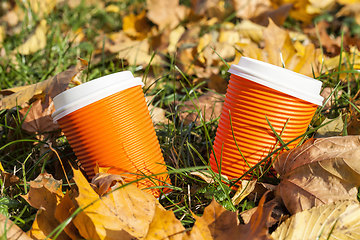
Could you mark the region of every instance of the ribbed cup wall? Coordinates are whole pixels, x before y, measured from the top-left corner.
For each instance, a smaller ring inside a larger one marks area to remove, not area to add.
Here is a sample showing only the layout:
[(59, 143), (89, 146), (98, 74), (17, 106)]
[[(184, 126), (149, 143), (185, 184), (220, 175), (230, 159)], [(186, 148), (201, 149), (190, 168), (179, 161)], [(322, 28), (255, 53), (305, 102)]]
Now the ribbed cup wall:
[[(221, 160), (221, 173), (231, 178), (238, 178), (273, 151), (275, 145), (278, 141), (275, 135), (271, 129), (266, 119), (266, 116), (273, 127), (279, 135), (283, 132), (281, 138), (286, 143), (305, 133), (312, 118), (317, 108), (317, 105), (283, 93), (238, 76), (232, 74), (229, 83), (213, 147), (215, 152), (216, 160), (212, 152), (210, 159), (211, 168), (216, 172), (219, 172), (218, 166)], [(300, 139), (288, 145), (289, 149), (295, 147)], [(246, 164), (237, 147), (236, 142), (240, 150), (250, 167)], [(230, 115), (231, 118), (232, 128), (230, 123)], [(282, 145), (279, 142), (278, 147)], [(236, 140), (235, 144), (234, 135)], [(234, 133), (233, 137), (232, 129)]]
[[(163, 173), (167, 171), (158, 141), (142, 90), (140, 86), (136, 86), (119, 92), (88, 105), (73, 112), (58, 120), (59, 123), (77, 157), (89, 178), (94, 177), (94, 169), (97, 163), (100, 167), (111, 167), (108, 173), (120, 174), (126, 177), (125, 181), (129, 182), (143, 177), (147, 175)], [(161, 181), (170, 182), (167, 174), (155, 176), (159, 181), (153, 180), (155, 183), (148, 179), (137, 182), (139, 188), (151, 187), (157, 185), (165, 185)], [(147, 190), (157, 197), (159, 190)]]

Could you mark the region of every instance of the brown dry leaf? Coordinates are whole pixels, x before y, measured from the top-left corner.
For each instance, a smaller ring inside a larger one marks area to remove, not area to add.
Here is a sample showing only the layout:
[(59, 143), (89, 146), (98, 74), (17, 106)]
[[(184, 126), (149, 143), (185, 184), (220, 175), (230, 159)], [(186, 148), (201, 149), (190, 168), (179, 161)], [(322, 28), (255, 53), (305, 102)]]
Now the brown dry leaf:
[(263, 26), (267, 26), (269, 23), (269, 19), (270, 19), (275, 23), (280, 26), (282, 26), (287, 18), (292, 7), (292, 4), (286, 4), (281, 6), (276, 9), (272, 9), (264, 12), (258, 16), (251, 19), (253, 21)]
[[(55, 217), (55, 212), (56, 208), (63, 196), (61, 188), (62, 183), (52, 178), (51, 174), (40, 174), (35, 180), (30, 182), (30, 189), (27, 195), (21, 196), (33, 207), (39, 209), (37, 213), (36, 218), (29, 232), (30, 237), (34, 239), (43, 239), (51, 233), (60, 223)], [(70, 239), (65, 233), (61, 233), (57, 239)]]
[(150, 223), (148, 232), (144, 240), (156, 240), (160, 239), (165, 240), (182, 240), (185, 229), (179, 220), (175, 216), (173, 212), (165, 210), (161, 205), (156, 205), (154, 217)]
[[(349, 135), (360, 135), (360, 112), (352, 106), (351, 105), (349, 116), (347, 131)], [(354, 103), (357, 108), (359, 109), (360, 107), (360, 101), (358, 100), (357, 99)]]
[(240, 236), (235, 237), (238, 233), (239, 221), (237, 217), (237, 213), (229, 211), (220, 205), (213, 199), (210, 205), (205, 208), (204, 213), (201, 217), (192, 214), (196, 221), (191, 231), (183, 238), (184, 240), (191, 239), (197, 239), (201, 240), (212, 239), (222, 240), (231, 239), (234, 237), (238, 240)]
[(257, 183), (257, 180), (242, 180), (241, 183), (241, 187), (237, 190), (235, 194), (232, 198), (232, 203), (235, 205), (237, 205), (254, 190)]
[(0, 91), (0, 101), (1, 105), (0, 110), (5, 109), (9, 109), (18, 105), (22, 105), (30, 100), (35, 96), (43, 96), (47, 95), (52, 98), (62, 92), (67, 88), (69, 83), (75, 79), (83, 69), (87, 66), (87, 62), (84, 60), (80, 60), (78, 65), (76, 67), (72, 67), (65, 71), (60, 73), (55, 76), (48, 79), (42, 82), (26, 86), (12, 88)]
[(5, 188), (12, 186), (16, 184), (20, 181), (19, 177), (18, 177), (15, 175), (11, 173), (6, 172), (2, 167), (1, 176), (2, 184), (3, 184)]
[(167, 28), (171, 29), (177, 26), (188, 14), (189, 10), (184, 6), (179, 4), (179, 0), (174, 0), (170, 1), (166, 0), (147, 0), (147, 16), (153, 23), (157, 24), (160, 30)]
[(9, 219), (5, 216), (1, 214), (0, 215), (0, 235), (1, 239), (21, 240), (33, 240), (15, 224)]
[(214, 200), (210, 205), (206, 207), (202, 217), (194, 216), (196, 220), (195, 224), (191, 231), (187, 233), (184, 239), (203, 239), (226, 240), (230, 239), (261, 240), (270, 239), (268, 232), (268, 225), (267, 227), (268, 220), (273, 209), (273, 206), (263, 209), (266, 196), (266, 193), (260, 201), (257, 209), (251, 218), (249, 224), (243, 225), (239, 224), (237, 213), (226, 210)]
[(281, 177), (281, 181), (277, 188), (277, 193), (282, 199), (289, 212), (293, 214), (317, 206), (345, 199), (357, 199), (357, 189), (360, 185), (360, 136), (345, 136), (343, 137), (335, 137), (315, 139), (311, 139), (301, 146), (284, 153), (279, 156), (274, 163), (274, 167)]
[(113, 174), (106, 173), (102, 172), (104, 173), (97, 173), (93, 178), (91, 181), (91, 183), (95, 185), (95, 189), (94, 189), (100, 197), (106, 193), (111, 190), (111, 186), (112, 187), (118, 182), (122, 184), (125, 184), (124, 179), (122, 176)]
[(123, 18), (123, 31), (129, 36), (137, 40), (141, 40), (145, 39), (150, 31), (151, 28), (146, 18), (146, 13), (144, 9), (140, 14), (136, 15), (132, 13), (128, 15)]
[(332, 239), (330, 240), (340, 239), (345, 240), (360, 239), (360, 206), (357, 201), (347, 200), (339, 201), (316, 207), (296, 214), (292, 216), (280, 225), (271, 235), (274, 240), (284, 240), (317, 239)]
[(42, 103), (41, 99), (36, 100), (31, 106), (24, 108), (19, 111), (20, 115), (22, 118), (26, 117), (21, 125), (22, 129), (30, 133), (42, 133), (54, 131), (59, 129), (58, 124), (54, 123), (51, 115), (55, 110), (54, 104), (51, 98), (47, 96), (45, 101)]
[(120, 187), (119, 182), (111, 187), (112, 191), (101, 197), (96, 193), (79, 170), (74, 170), (74, 180), (78, 189), (78, 194), (75, 194), (73, 201), (84, 210), (73, 219), (74, 224), (84, 239), (125, 239), (142, 238), (146, 236), (148, 229), (150, 223), (154, 217), (155, 212), (155, 208), (158, 204), (156, 199), (152, 195), (140, 190), (133, 185), (129, 185), (125, 187)]
[(46, 47), (46, 34), (48, 29), (47, 25), (46, 20), (42, 19), (39, 24), (35, 30), (34, 34), (29, 37), (23, 44), (17, 47), (14, 51), (16, 53), (27, 55), (34, 53)]
[[(224, 99), (223, 95), (220, 95), (210, 91), (195, 99), (186, 101), (180, 108), (181, 112), (179, 117), (182, 122), (183, 120), (185, 124), (190, 124), (188, 123), (194, 122), (197, 124), (201, 124), (202, 118), (206, 122), (213, 120), (219, 117), (222, 109)], [(202, 116), (198, 116), (198, 111), (200, 111)]]

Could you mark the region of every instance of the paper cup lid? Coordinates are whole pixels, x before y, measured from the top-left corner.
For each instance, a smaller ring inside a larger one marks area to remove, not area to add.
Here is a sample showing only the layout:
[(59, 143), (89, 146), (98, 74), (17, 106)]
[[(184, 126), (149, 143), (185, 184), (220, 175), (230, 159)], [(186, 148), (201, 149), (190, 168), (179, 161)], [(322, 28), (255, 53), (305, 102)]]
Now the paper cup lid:
[(267, 63), (246, 57), (242, 57), (237, 65), (232, 64), (229, 70), (230, 73), (247, 79), (257, 83), (279, 91), (298, 98), (318, 105), (322, 105), (323, 98), (320, 94), (322, 82), (301, 74), (294, 72), (290, 70)]
[(123, 90), (139, 85), (144, 86), (140, 78), (135, 78), (130, 71), (123, 71), (98, 78), (75, 87), (67, 90), (54, 97), (53, 101), (56, 111), (52, 115), (54, 122), (67, 115), (79, 109), (97, 101), (101, 99), (109, 96)]

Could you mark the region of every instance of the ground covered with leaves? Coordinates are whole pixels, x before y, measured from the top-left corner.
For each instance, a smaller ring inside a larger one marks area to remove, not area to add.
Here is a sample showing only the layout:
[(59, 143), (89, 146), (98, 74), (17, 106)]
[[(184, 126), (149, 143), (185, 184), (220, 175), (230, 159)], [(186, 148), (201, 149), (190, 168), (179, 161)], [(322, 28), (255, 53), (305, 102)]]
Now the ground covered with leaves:
[[(18, 1), (8, 0), (0, 3), (0, 162), (1, 177), (0, 206), (0, 231), (4, 239), (259, 239), (360, 239), (360, 210), (358, 189), (360, 185), (360, 83), (359, 79), (360, 3), (349, 0), (307, 1), (279, 0), (252, 1), (242, 0), (140, 0), (110, 1), (32, 0)], [(53, 97), (65, 90), (98, 77), (127, 69), (143, 79), (145, 95), (171, 180), (171, 192), (161, 195), (158, 199), (100, 168), (90, 184), (78, 168), (76, 157), (58, 125), (53, 123), (51, 115), (54, 111)], [(238, 62), (242, 55), (289, 69), (322, 81), (324, 102), (318, 109), (298, 148), (279, 154), (287, 146), (283, 144), (245, 175), (232, 180), (213, 172), (208, 163), (229, 78), (227, 71), (230, 65)], [(264, 166), (272, 162), (275, 171), (267, 172)]]

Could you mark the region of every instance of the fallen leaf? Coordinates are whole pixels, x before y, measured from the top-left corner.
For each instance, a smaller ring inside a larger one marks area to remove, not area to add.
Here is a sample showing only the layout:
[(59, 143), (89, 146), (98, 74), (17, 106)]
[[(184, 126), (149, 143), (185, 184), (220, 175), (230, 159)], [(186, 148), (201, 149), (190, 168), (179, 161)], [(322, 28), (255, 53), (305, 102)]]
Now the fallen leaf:
[(317, 206), (345, 199), (357, 199), (357, 189), (360, 185), (360, 168), (359, 164), (360, 150), (360, 136), (345, 136), (343, 137), (335, 137), (315, 139), (311, 139), (299, 147), (283, 153), (275, 160), (274, 165), (275, 170), (280, 174), (281, 181), (277, 188), (277, 193), (282, 199), (289, 212), (293, 214)]
[(347, 131), (349, 135), (360, 135), (360, 112), (357, 110), (360, 109), (360, 101), (358, 100), (357, 99), (354, 103), (354, 104), (357, 108), (356, 110), (355, 107), (351, 106), (350, 109), (350, 111), (348, 121)]
[[(182, 121), (186, 124), (193, 122), (197, 124), (201, 124), (202, 118), (206, 122), (216, 119), (220, 116), (223, 103), (224, 99), (223, 95), (219, 95), (210, 91), (203, 95), (197, 98), (198, 99), (189, 100), (183, 103), (183, 106), (180, 106), (180, 110), (181, 112), (179, 116), (181, 121)], [(198, 114), (201, 113), (201, 116)]]
[[(71, 198), (70, 197), (70, 193), (68, 190), (65, 195), (61, 198), (55, 210), (55, 217), (58, 222), (61, 223), (68, 220), (68, 219), (75, 210), (75, 206)], [(72, 239), (80, 239), (81, 237), (78, 230), (76, 228), (72, 221), (64, 228), (64, 232)]]
[(169, 44), (167, 48), (167, 49), (169, 53), (173, 53), (176, 52), (177, 46), (179, 41), (181, 37), (184, 33), (185, 32), (185, 28), (182, 26), (178, 26), (178, 27), (170, 32), (169, 39)]
[(78, 194), (76, 194), (73, 200), (75, 204), (83, 209), (73, 220), (74, 224), (83, 238), (88, 239), (126, 239), (141, 238), (145, 237), (148, 231), (148, 226), (154, 217), (155, 211), (155, 206), (158, 204), (155, 198), (150, 194), (140, 190), (133, 185), (129, 185), (125, 187), (121, 187), (118, 183), (111, 187), (112, 191), (101, 197), (96, 193), (79, 170), (74, 170), (74, 180), (78, 189)]
[(2, 239), (22, 240), (33, 240), (15, 224), (8, 218), (5, 216), (1, 214), (0, 215), (0, 235)]
[(235, 205), (237, 205), (254, 190), (257, 182), (257, 180), (253, 180), (249, 181), (250, 180), (242, 180), (241, 183), (241, 187), (237, 190), (235, 194), (232, 198), (232, 203)]
[(18, 53), (24, 55), (28, 55), (36, 52), (46, 47), (46, 35), (48, 27), (45, 19), (41, 20), (39, 24), (35, 30), (34, 34), (29, 37), (23, 44), (17, 47), (13, 52)]
[(158, 239), (167, 240), (182, 240), (185, 229), (179, 220), (175, 216), (173, 212), (165, 210), (162, 206), (157, 205), (155, 209), (154, 217), (149, 225), (149, 229), (145, 238), (145, 240), (154, 240)]
[(141, 40), (145, 39), (150, 31), (150, 26), (147, 21), (146, 17), (146, 13), (144, 9), (140, 14), (136, 15), (132, 13), (128, 15), (123, 18), (123, 31), (129, 36), (137, 40)]
[(221, 0), (192, 0), (191, 3), (191, 9), (196, 15), (201, 16), (205, 16), (209, 18), (217, 18), (218, 21), (222, 21), (227, 15), (229, 11), (226, 10), (229, 10), (225, 8), (225, 1)]
[[(40, 174), (35, 180), (30, 182), (30, 189), (27, 195), (21, 196), (33, 207), (39, 209), (36, 216), (35, 220), (29, 232), (30, 237), (34, 239), (43, 239), (51, 233), (60, 223), (55, 217), (55, 213), (56, 207), (60, 201), (63, 196), (62, 190), (61, 188), (62, 182), (54, 179), (52, 177), (50, 174)], [(70, 239), (65, 233), (61, 233), (57, 239)]]
[(268, 9), (270, 10), (264, 12), (257, 16), (252, 18), (251, 20), (263, 26), (267, 26), (269, 23), (269, 19), (270, 19), (276, 24), (280, 26), (282, 26), (287, 18), (292, 7), (292, 4), (286, 4), (281, 6), (276, 9)]
[[(52, 98), (62, 92), (67, 88), (69, 83), (75, 79), (78, 75), (86, 66), (87, 62), (80, 61), (76, 67), (72, 67), (65, 71), (58, 74), (57, 75), (46, 80), (38, 83), (26, 86), (12, 88), (0, 91), (0, 99), (1, 105), (0, 110), (5, 109), (9, 109), (18, 105), (20, 105), (31, 100), (34, 96), (47, 95)], [(8, 94), (12, 92), (12, 94)]]
[[(205, 182), (210, 184), (215, 182), (215, 181), (212, 174), (208, 171), (204, 170), (202, 171), (194, 171), (190, 172), (191, 175), (196, 176), (200, 178), (205, 181)], [(224, 179), (228, 180), (228, 179), (225, 175), (221, 175), (221, 178)]]
[[(237, 217), (237, 212), (232, 212), (227, 210), (219, 204), (213, 199), (210, 205), (206, 207), (202, 216), (200, 217), (192, 214), (196, 221), (191, 231), (187, 235), (183, 240), (190, 239), (213, 239), (222, 240), (231, 239), (231, 237), (235, 237), (239, 233), (238, 231), (239, 221)], [(239, 235), (237, 238), (239, 239)]]
[(7, 188), (16, 184), (19, 183), (20, 179), (15, 175), (11, 173), (5, 172), (3, 168), (1, 172), (1, 176), (2, 184), (3, 184), (5, 188)]
[(319, 1), (315, 0), (272, 0), (272, 3), (274, 7), (279, 7), (286, 4), (292, 4), (293, 6), (290, 12), (290, 16), (295, 19), (302, 21), (305, 23), (310, 23), (314, 17), (328, 10), (332, 9), (335, 5), (336, 1), (334, 0)]
[(318, 60), (321, 53), (320, 49), (315, 49), (315, 45), (311, 44), (304, 45), (298, 41), (292, 42), (289, 32), (277, 26), (270, 20), (268, 27), (263, 32), (265, 48), (261, 49), (254, 43), (237, 44), (242, 56), (253, 58), (279, 66), (283, 67), (302, 74), (312, 77), (319, 75), (319, 69), (323, 59)]
[(146, 0), (147, 8), (147, 17), (154, 23), (158, 25), (160, 30), (167, 28), (171, 29), (177, 26), (188, 14), (188, 9), (184, 6), (179, 4), (179, 0), (174, 0), (170, 1), (164, 0)]
[(106, 173), (99, 173), (95, 175), (91, 181), (91, 183), (95, 185), (96, 188), (94, 189), (99, 196), (101, 196), (110, 191), (113, 186), (117, 183), (120, 182), (118, 183), (124, 184), (125, 183), (123, 177), (119, 175), (112, 174)]
[(359, 24), (360, 24), (360, 15), (359, 17), (360, 9), (360, 3), (358, 2), (354, 2), (354, 3), (346, 5), (339, 10), (336, 14), (336, 17), (348, 16), (352, 16), (355, 17), (356, 23)]
[(257, 209), (251, 218), (249, 224), (244, 225), (240, 224), (236, 212), (227, 211), (214, 200), (210, 205), (206, 207), (202, 217), (194, 216), (196, 220), (195, 224), (191, 231), (183, 239), (211, 239), (218, 240), (239, 239), (260, 240), (270, 239), (268, 232), (268, 228), (267, 224), (274, 205), (267, 208), (263, 208), (266, 196), (266, 193), (260, 201)]
[(31, 106), (24, 108), (19, 111), (21, 118), (24, 120), (21, 126), (23, 130), (24, 130), (30, 133), (42, 133), (54, 131), (59, 129), (58, 124), (54, 123), (51, 115), (55, 110), (54, 104), (51, 98), (47, 96), (45, 101), (42, 103), (41, 99), (36, 100)]
[(335, 91), (335, 89), (328, 87), (326, 87), (322, 90), (321, 95), (324, 99), (323, 104), (323, 109), (325, 110), (329, 110), (332, 106), (333, 105), (335, 100), (340, 98), (343, 92), (342, 90), (338, 91)]
[(245, 0), (232, 0), (232, 3), (236, 12), (236, 16), (240, 18), (246, 19), (250, 19), (258, 16), (263, 13), (267, 11), (272, 10), (272, 4), (270, 0), (255, 0), (251, 1)]
[(27, 0), (28, 3), (33, 13), (36, 14), (37, 17), (41, 19), (45, 17), (51, 13), (54, 9), (57, 3), (57, 1), (51, 0)]
[(280, 240), (311, 239), (360, 239), (360, 228), (359, 224), (360, 218), (360, 206), (357, 201), (347, 200), (343, 200), (312, 208), (308, 210), (300, 212), (292, 216), (280, 225), (271, 235), (274, 240)]
[(324, 125), (317, 130), (316, 133), (315, 137), (317, 138), (320, 137), (324, 137), (339, 136), (342, 132), (343, 134), (344, 127), (344, 123), (342, 119), (342, 115), (340, 114), (339, 116), (333, 119), (325, 118), (325, 120), (320, 124)]
[(240, 36), (244, 38), (248, 38), (252, 40), (253, 42), (257, 43), (263, 40), (263, 32), (265, 28), (265, 27), (262, 26), (254, 23), (248, 20), (243, 20), (241, 23), (235, 26), (235, 30), (236, 30), (239, 32)]
[[(104, 48), (107, 51), (111, 53), (117, 53), (117, 57), (120, 59), (124, 59), (131, 65), (145, 65), (149, 64), (152, 56), (149, 52), (150, 45), (147, 38), (141, 41), (133, 40), (126, 36), (124, 32), (112, 34), (109, 37), (109, 41), (106, 42)], [(151, 63), (153, 64), (157, 64), (161, 61), (158, 55), (155, 55), (155, 56)]]

